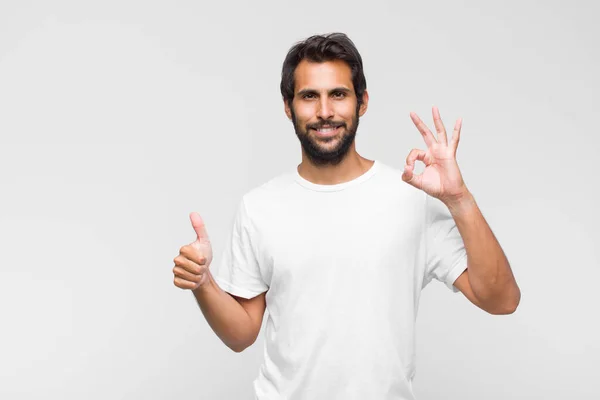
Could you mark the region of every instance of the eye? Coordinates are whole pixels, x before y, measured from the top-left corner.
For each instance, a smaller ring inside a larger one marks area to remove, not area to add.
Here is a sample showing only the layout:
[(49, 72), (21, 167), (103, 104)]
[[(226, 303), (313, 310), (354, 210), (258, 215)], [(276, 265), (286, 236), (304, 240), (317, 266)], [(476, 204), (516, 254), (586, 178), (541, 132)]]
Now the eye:
[(340, 92), (334, 92), (333, 94), (334, 98), (336, 98), (340, 99), (346, 97), (346, 93), (344, 92), (338, 91)]
[(309, 94), (311, 93), (302, 95), (302, 98), (305, 99), (309, 99), (314, 98), (314, 94)]

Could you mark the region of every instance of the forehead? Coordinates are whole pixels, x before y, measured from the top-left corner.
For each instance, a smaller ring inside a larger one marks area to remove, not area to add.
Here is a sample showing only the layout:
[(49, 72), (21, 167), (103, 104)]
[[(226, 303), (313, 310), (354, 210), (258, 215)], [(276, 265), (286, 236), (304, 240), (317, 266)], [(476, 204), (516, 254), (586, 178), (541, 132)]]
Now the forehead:
[(344, 61), (338, 60), (322, 62), (321, 63), (313, 62), (304, 59), (298, 65), (295, 71), (295, 92), (308, 88), (318, 90), (344, 86), (350, 89), (353, 89), (351, 70), (349, 66)]

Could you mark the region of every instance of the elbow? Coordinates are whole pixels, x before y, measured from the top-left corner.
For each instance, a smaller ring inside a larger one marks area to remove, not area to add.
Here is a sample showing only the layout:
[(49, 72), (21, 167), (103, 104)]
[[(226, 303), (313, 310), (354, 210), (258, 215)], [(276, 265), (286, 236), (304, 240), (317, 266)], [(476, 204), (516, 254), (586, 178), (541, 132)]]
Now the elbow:
[(246, 349), (246, 347), (243, 347), (239, 346), (241, 347), (230, 346), (230, 349), (236, 353), (240, 353)]
[(229, 338), (229, 340), (222, 340), (226, 344), (228, 348), (237, 353), (240, 353), (255, 343), (258, 337), (258, 332), (253, 331), (251, 332), (247, 332), (241, 335), (237, 335), (233, 338)]
[(501, 308), (488, 310), (489, 313), (493, 315), (508, 315), (513, 314), (516, 310), (517, 306), (509, 306)]
[(516, 310), (517, 309), (520, 302), (520, 293), (519, 291), (518, 295), (515, 300), (513, 300), (507, 308), (505, 314), (513, 314)]
[(256, 338), (254, 338), (254, 339), (250, 341), (230, 344), (227, 345), (230, 349), (236, 353), (240, 353), (242, 352), (249, 347), (255, 342)]
[(240, 353), (245, 350), (248, 346), (241, 344), (230, 344), (226, 346), (229, 347), (232, 351), (236, 353)]
[(517, 309), (519, 305), (521, 297), (520, 289), (517, 286), (514, 294), (513, 294), (507, 298), (491, 307), (489, 307), (487, 311), (491, 314), (496, 315), (509, 315), (514, 313)]

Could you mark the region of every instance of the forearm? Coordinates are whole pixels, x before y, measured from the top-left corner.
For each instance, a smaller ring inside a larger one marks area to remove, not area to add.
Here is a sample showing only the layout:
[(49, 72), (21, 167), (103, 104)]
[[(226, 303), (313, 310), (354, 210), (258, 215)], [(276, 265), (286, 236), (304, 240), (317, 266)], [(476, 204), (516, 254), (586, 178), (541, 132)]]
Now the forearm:
[(501, 247), (477, 205), (471, 193), (467, 191), (463, 197), (458, 201), (446, 204), (452, 215), (465, 245), (468, 262), (468, 277), (473, 292), (480, 301), (493, 308), (516, 308), (520, 299), (520, 292), (508, 261)]
[(228, 293), (222, 290), (215, 281), (210, 271), (206, 271), (209, 275), (209, 283), (200, 287), (196, 290), (192, 291), (203, 314), (209, 324), (215, 333), (228, 347), (237, 352), (241, 351), (247, 347), (249, 343), (253, 338), (252, 323), (250, 317), (244, 308)]

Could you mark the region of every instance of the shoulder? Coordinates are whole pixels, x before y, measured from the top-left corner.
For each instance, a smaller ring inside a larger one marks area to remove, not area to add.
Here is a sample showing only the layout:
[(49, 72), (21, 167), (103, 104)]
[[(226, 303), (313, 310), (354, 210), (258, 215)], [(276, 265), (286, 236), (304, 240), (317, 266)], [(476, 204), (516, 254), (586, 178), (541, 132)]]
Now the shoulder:
[(259, 203), (267, 202), (284, 194), (289, 191), (294, 184), (294, 178), (292, 173), (288, 172), (284, 172), (256, 186), (244, 193), (243, 198), (247, 205), (252, 205)]
[(255, 186), (243, 194), (242, 199), (243, 206), (249, 219), (256, 221), (271, 220), (278, 212), (284, 208), (286, 204), (290, 204), (290, 199), (294, 199), (295, 182), (293, 173), (286, 172), (278, 175), (260, 184)]

